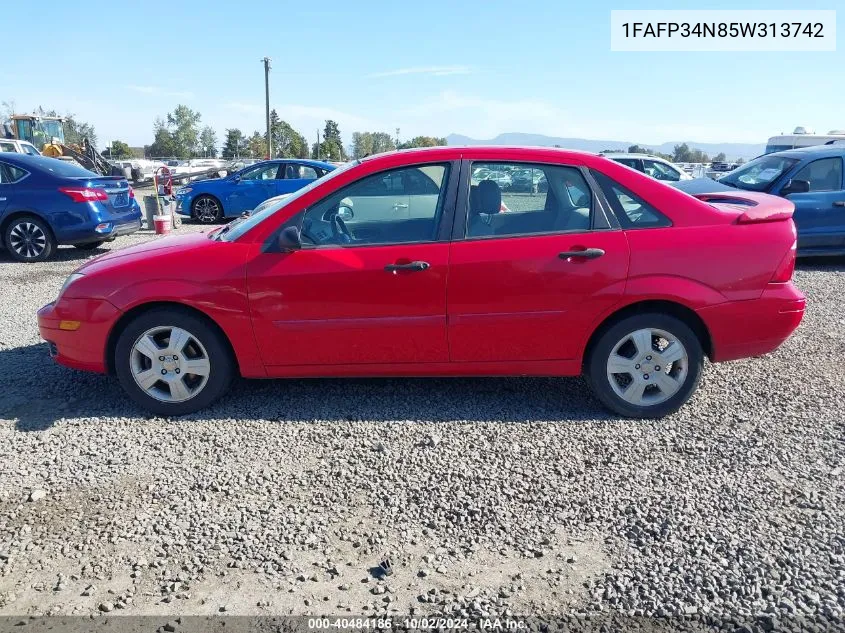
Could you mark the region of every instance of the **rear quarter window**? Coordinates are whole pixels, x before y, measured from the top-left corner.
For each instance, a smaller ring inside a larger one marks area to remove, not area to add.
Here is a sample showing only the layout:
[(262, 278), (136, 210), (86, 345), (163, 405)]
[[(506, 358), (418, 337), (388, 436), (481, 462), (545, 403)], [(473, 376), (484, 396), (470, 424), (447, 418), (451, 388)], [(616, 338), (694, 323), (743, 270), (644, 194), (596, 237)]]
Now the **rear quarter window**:
[(631, 229), (668, 227), (672, 225), (671, 220), (651, 205), (650, 205), (628, 189), (604, 174), (595, 170), (590, 171), (601, 188), (606, 198), (622, 228)]

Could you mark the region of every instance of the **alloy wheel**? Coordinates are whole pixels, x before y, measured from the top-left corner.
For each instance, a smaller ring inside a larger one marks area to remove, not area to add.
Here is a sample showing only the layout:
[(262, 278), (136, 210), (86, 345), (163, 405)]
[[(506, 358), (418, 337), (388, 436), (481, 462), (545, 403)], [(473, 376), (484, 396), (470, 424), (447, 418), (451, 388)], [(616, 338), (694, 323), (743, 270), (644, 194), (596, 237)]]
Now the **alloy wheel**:
[(668, 332), (660, 329), (647, 328), (634, 331), (618, 341), (611, 351), (606, 364), (607, 377), (611, 387), (616, 394), (628, 403), (639, 406), (649, 406), (663, 403), (679, 391), (687, 378), (689, 367), (689, 359), (687, 351), (679, 339)]
[(130, 365), (132, 375), (137, 385), (150, 396), (162, 402), (174, 403), (187, 401), (199, 394), (207, 383), (211, 368), (209, 356), (204, 346), (195, 336), (185, 329), (169, 326), (159, 326), (145, 331), (135, 342), (131, 351)]
[(196, 219), (202, 223), (212, 223), (218, 220), (219, 215), (219, 206), (215, 200), (209, 197), (204, 197), (197, 200), (194, 205), (194, 211)]
[(37, 225), (31, 222), (23, 221), (15, 225), (11, 230), (9, 234), (9, 243), (11, 247), (21, 258), (32, 259), (39, 257), (44, 251), (47, 245), (47, 237), (42, 229)]

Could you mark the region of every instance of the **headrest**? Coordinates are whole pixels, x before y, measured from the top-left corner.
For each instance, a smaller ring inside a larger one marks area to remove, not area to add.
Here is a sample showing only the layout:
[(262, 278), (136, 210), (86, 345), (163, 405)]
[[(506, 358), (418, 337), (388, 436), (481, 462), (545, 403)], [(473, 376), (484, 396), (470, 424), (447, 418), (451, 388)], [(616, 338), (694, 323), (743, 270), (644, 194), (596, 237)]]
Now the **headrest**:
[(501, 208), (502, 199), (500, 187), (495, 181), (489, 180), (482, 180), (478, 186), (478, 212), (486, 214), (495, 214), (500, 212)]

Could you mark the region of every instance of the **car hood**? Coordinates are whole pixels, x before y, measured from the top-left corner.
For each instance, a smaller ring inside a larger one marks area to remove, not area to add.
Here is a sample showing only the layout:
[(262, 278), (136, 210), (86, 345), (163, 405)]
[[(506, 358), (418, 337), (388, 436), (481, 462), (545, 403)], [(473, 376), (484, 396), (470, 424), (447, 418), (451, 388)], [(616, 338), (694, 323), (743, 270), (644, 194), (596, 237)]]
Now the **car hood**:
[(737, 191), (737, 189), (715, 180), (706, 177), (670, 182), (666, 183), (676, 188), (689, 194), (710, 193), (726, 191)]
[(167, 236), (141, 244), (120, 249), (101, 255), (92, 259), (79, 268), (76, 272), (87, 274), (95, 273), (115, 266), (133, 263), (142, 260), (149, 263), (151, 258), (177, 250), (186, 250), (204, 248), (213, 243), (208, 237), (208, 231), (204, 232)]

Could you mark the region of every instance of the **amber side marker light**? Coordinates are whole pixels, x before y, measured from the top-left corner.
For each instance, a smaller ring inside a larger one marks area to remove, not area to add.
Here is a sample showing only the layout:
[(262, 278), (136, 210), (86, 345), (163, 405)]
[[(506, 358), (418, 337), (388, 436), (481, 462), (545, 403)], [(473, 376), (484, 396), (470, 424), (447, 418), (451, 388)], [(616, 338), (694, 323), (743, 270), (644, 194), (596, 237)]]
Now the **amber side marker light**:
[(79, 329), (81, 322), (73, 320), (61, 320), (59, 324), (59, 329), (67, 331), (75, 331)]

